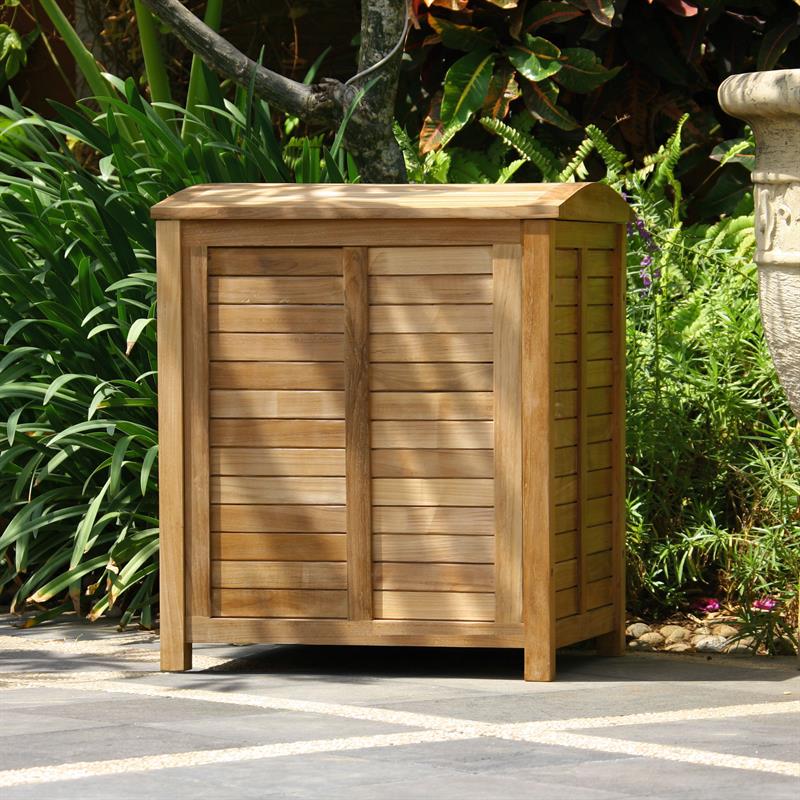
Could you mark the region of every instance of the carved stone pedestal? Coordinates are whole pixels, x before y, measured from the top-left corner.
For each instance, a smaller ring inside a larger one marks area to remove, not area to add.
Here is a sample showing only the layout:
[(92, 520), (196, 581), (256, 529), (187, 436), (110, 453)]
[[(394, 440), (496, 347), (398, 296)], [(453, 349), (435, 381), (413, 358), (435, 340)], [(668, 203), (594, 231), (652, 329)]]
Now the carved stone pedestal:
[(755, 197), (757, 251), (755, 259), (758, 266), (761, 313), (767, 341), (781, 382), (787, 393), (792, 410), (800, 416), (800, 70), (781, 70), (730, 76), (719, 88), (719, 104), (727, 113), (750, 123), (756, 136), (756, 163), (752, 175)]

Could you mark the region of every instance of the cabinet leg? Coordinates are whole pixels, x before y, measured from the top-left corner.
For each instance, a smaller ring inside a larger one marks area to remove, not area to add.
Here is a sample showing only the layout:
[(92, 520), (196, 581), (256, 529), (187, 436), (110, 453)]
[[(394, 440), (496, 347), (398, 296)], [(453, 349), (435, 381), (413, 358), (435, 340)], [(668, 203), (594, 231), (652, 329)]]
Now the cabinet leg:
[(170, 638), (161, 630), (160, 655), (160, 667), (161, 671), (172, 672), (180, 672), (191, 670), (192, 666), (192, 649), (191, 644), (180, 641), (170, 641)]
[(524, 681), (548, 682), (555, 680), (555, 669), (556, 665), (555, 652), (554, 648), (533, 645), (524, 649)]
[(599, 656), (608, 657), (618, 657), (623, 655), (625, 651), (625, 629), (619, 628), (603, 635), (596, 637), (596, 651)]

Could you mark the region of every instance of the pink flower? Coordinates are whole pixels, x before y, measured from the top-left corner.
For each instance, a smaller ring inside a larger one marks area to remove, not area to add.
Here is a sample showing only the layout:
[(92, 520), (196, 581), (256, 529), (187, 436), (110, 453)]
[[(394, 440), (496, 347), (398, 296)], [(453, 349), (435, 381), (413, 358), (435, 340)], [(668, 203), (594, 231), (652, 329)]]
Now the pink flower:
[(771, 597), (763, 597), (753, 602), (752, 607), (753, 609), (763, 611), (773, 611), (778, 604), (778, 601)]
[(720, 602), (714, 598), (702, 597), (695, 600), (692, 605), (692, 609), (705, 613), (715, 612), (720, 610)]

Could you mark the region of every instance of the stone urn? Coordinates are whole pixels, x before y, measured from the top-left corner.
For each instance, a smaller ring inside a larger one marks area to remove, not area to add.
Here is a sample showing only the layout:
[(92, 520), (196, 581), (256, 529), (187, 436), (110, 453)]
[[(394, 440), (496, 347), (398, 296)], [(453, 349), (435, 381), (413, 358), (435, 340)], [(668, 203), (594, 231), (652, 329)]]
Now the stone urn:
[(756, 238), (757, 246), (755, 260), (758, 266), (761, 315), (769, 348), (780, 380), (787, 393), (792, 410), (800, 417), (800, 68), (730, 76), (721, 84), (718, 94), (720, 104), (724, 111), (749, 123), (754, 131), (756, 142), (756, 157), (752, 180), (754, 185)]

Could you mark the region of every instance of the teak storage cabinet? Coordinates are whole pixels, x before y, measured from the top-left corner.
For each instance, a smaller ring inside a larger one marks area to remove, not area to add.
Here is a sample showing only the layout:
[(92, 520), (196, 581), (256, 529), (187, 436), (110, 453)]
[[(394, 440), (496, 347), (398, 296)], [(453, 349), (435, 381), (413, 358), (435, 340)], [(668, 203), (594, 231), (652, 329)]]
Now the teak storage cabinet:
[(166, 671), (190, 668), (192, 642), (379, 644), (525, 648), (525, 678), (540, 681), (554, 678), (555, 648), (597, 636), (600, 653), (619, 653), (623, 639), (624, 445), (624, 227), (629, 207), (613, 190), (598, 184), (467, 186), (288, 185), (195, 185), (153, 207), (157, 223), (161, 546), (161, 659)]

